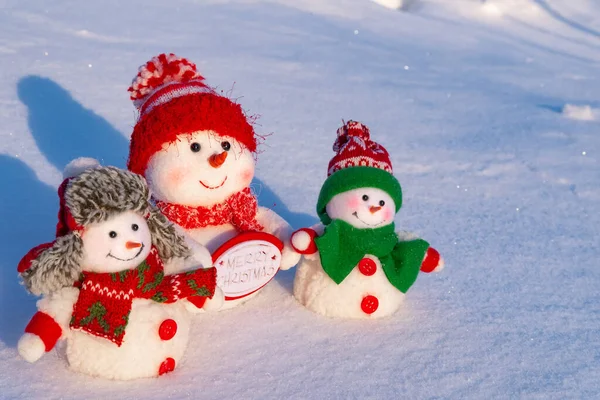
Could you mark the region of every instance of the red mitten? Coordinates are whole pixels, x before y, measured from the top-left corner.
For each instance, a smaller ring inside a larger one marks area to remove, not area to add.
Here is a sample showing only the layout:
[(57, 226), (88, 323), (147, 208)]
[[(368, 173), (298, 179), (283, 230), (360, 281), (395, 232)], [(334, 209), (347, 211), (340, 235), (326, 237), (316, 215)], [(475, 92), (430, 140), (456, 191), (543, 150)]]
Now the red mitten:
[(318, 251), (316, 244), (314, 240), (317, 236), (317, 233), (313, 229), (307, 228), (303, 228), (294, 232), (291, 237), (290, 241), (293, 248), (297, 253), (302, 254), (313, 254)]
[(427, 273), (436, 272), (441, 270), (444, 266), (444, 262), (440, 255), (438, 251), (431, 247), (429, 247), (427, 251), (421, 266), (421, 271)]

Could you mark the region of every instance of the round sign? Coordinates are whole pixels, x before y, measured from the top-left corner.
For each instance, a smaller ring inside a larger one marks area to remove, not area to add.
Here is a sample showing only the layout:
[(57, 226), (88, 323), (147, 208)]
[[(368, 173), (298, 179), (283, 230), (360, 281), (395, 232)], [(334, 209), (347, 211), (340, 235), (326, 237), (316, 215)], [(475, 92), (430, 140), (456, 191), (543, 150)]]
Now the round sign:
[(283, 243), (273, 235), (261, 232), (250, 232), (241, 234), (226, 242), (213, 253), (213, 264), (217, 270), (217, 285), (223, 290), (226, 300), (235, 300), (250, 295), (264, 286), (274, 277), (280, 266)]

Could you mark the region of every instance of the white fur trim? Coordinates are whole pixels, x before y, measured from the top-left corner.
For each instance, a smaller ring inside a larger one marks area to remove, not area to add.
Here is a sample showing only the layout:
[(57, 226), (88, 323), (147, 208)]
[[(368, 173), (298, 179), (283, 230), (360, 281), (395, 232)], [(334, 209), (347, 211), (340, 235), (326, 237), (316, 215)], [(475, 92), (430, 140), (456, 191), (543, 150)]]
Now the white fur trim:
[(63, 179), (75, 177), (79, 175), (87, 170), (100, 167), (99, 161), (93, 158), (85, 157), (81, 157), (73, 160), (66, 165), (63, 171)]
[(305, 231), (298, 231), (293, 234), (291, 238), (291, 242), (294, 248), (298, 249), (300, 251), (306, 251), (310, 245), (311, 241), (311, 236)]
[(436, 267), (432, 272), (439, 272), (443, 270), (445, 266), (445, 264), (444, 260), (440, 255), (440, 258)]
[(29, 333), (25, 333), (19, 340), (17, 345), (18, 351), (21, 357), (29, 363), (33, 363), (40, 359), (45, 352), (45, 346), (41, 338), (35, 334)]

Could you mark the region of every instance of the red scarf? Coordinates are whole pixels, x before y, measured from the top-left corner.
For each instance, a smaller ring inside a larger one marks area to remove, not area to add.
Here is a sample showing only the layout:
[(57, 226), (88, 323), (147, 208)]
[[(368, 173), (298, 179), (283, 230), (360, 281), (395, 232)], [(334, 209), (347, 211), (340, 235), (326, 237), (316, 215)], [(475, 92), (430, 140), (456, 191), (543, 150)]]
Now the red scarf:
[(256, 219), (258, 208), (257, 200), (251, 192), (250, 188), (248, 187), (232, 195), (222, 203), (217, 204), (210, 207), (193, 207), (157, 201), (156, 205), (169, 220), (177, 224), (186, 230), (221, 225), (228, 223), (233, 225), (240, 231), (262, 231), (263, 227)]
[(72, 329), (78, 329), (110, 340), (119, 346), (122, 344), (132, 305), (134, 299), (149, 299), (161, 303), (172, 303), (180, 299), (194, 296), (213, 297), (216, 285), (216, 268), (201, 269), (179, 274), (164, 276), (164, 269), (163, 264), (158, 255), (157, 249), (153, 247), (147, 259), (135, 269), (114, 273), (103, 273), (83, 272), (79, 296), (74, 308), (70, 325)]

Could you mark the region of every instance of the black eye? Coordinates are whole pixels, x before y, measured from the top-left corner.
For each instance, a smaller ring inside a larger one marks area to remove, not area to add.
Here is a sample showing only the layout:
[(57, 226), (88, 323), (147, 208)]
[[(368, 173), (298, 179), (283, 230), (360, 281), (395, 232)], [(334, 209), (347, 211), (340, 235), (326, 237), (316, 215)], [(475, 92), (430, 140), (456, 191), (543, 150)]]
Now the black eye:
[(134, 231), (138, 231), (139, 227), (137, 224), (132, 224), (131, 229)]
[(385, 201), (381, 200), (379, 201), (379, 205), (383, 207), (385, 205)]
[(221, 143), (221, 146), (223, 150), (228, 151), (230, 150), (231, 146), (231, 144), (227, 141), (225, 141)]
[(110, 238), (114, 238), (117, 237), (117, 232), (113, 231), (110, 231), (109, 234)]
[(191, 152), (199, 152), (201, 148), (200, 144), (196, 142), (195, 142), (190, 145)]
[(363, 195), (362, 197), (363, 201), (368, 201), (369, 197), (368, 195)]

